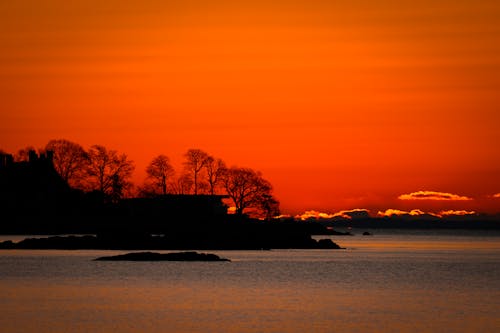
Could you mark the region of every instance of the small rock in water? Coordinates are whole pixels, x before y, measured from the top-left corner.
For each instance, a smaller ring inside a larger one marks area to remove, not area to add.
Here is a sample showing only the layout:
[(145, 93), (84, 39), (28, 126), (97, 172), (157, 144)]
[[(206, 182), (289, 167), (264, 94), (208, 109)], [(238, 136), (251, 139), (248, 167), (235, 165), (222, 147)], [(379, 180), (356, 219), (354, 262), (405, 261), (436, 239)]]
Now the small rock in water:
[(97, 261), (231, 261), (225, 258), (221, 258), (215, 254), (192, 252), (188, 252), (166, 253), (165, 254), (152, 252), (134, 252), (121, 255), (101, 257), (94, 259)]

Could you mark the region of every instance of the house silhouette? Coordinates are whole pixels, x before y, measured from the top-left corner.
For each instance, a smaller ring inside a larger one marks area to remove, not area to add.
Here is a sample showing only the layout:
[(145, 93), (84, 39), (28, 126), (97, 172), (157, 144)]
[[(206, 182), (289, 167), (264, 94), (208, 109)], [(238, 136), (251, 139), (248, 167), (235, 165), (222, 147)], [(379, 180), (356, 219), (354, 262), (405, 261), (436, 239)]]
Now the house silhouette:
[(0, 154), (0, 207), (3, 213), (8, 215), (23, 216), (43, 216), (47, 213), (54, 214), (66, 210), (66, 205), (71, 196), (72, 190), (69, 186), (60, 176), (55, 169), (53, 163), (53, 153), (50, 151), (38, 154), (34, 151), (30, 151), (28, 161), (15, 162), (12, 155), (8, 154)]

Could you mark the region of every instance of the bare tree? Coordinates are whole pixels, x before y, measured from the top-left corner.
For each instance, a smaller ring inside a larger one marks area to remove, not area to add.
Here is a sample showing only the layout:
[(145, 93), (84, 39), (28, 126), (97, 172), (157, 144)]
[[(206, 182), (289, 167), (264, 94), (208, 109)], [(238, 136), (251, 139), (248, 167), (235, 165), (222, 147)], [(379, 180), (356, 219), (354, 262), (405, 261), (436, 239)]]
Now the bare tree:
[(89, 157), (87, 153), (79, 144), (63, 139), (49, 141), (45, 148), (46, 151), (53, 151), (53, 163), (54, 167), (61, 177), (71, 186), (77, 188), (83, 188), (82, 181), (85, 177), (85, 171), (88, 166), (89, 161)]
[(136, 193), (138, 197), (147, 198), (157, 197), (159, 193), (157, 187), (150, 183), (146, 182), (141, 186), (137, 186)]
[(265, 193), (261, 195), (261, 196), (257, 201), (260, 209), (264, 215), (265, 220), (269, 221), (276, 217), (280, 215), (279, 201), (272, 195), (269, 193)]
[(132, 194), (133, 184), (127, 179), (117, 174), (114, 174), (111, 178), (111, 189), (109, 197), (112, 202), (116, 202), (121, 199), (121, 198), (130, 196)]
[(224, 173), (224, 185), (228, 195), (234, 203), (237, 215), (243, 215), (244, 210), (248, 208), (254, 208), (261, 211), (263, 207), (263, 199), (271, 197), (272, 187), (271, 185), (267, 180), (263, 179), (261, 173), (248, 168), (231, 167)]
[(205, 165), (209, 155), (205, 152), (199, 149), (189, 149), (184, 156), (186, 157), (186, 161), (184, 163), (185, 169), (187, 173), (191, 176), (193, 180), (194, 190), (194, 194), (197, 195), (198, 194), (199, 180), (199, 176)]
[(216, 189), (219, 184), (221, 184), (223, 174), (227, 168), (224, 162), (220, 159), (216, 159), (212, 156), (208, 156), (205, 162), (205, 167), (207, 175), (207, 180), (209, 188), (209, 192), (212, 196), (216, 193)]
[(130, 179), (135, 166), (132, 161), (127, 159), (126, 154), (119, 154), (114, 150), (109, 150), (103, 146), (95, 145), (90, 148), (88, 153), (89, 159), (89, 163), (87, 169), (88, 180), (90, 189), (100, 191), (104, 196), (114, 200), (116, 200), (122, 197), (126, 190), (132, 186)]
[(152, 182), (153, 187), (160, 190), (159, 192), (163, 195), (167, 195), (167, 182), (174, 174), (174, 169), (170, 163), (170, 161), (168, 157), (164, 155), (160, 155), (155, 157), (148, 166), (146, 170), (148, 177)]
[(172, 181), (170, 185), (172, 193), (181, 195), (184, 194), (188, 194), (190, 193), (193, 186), (193, 181), (190, 175), (188, 174), (181, 174), (181, 175)]

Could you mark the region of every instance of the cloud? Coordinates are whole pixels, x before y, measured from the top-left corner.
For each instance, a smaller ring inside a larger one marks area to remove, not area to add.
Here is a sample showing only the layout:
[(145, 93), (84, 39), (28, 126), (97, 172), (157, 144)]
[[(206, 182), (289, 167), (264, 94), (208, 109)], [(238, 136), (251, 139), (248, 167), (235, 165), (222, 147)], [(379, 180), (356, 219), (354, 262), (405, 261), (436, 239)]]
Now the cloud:
[(461, 216), (474, 215), (477, 213), (474, 211), (456, 210), (448, 210), (446, 211), (442, 211), (437, 214), (442, 217), (449, 216)]
[(302, 214), (294, 216), (296, 217), (296, 218), (301, 220), (305, 220), (313, 218), (318, 219), (323, 218), (321, 219), (333, 218), (334, 214), (330, 214), (313, 210), (310, 210), (306, 211)]
[(334, 217), (339, 217), (348, 219), (357, 218), (365, 218), (369, 217), (369, 210), (365, 209), (361, 209), (357, 208), (358, 209), (347, 210), (343, 210), (338, 212), (334, 214)]
[(500, 193), (497, 193), (492, 196), (495, 198), (500, 198)]
[(425, 212), (419, 209), (414, 209), (410, 211), (406, 211), (395, 209), (388, 209), (384, 212), (380, 211), (376, 214), (381, 217), (405, 216), (410, 217), (431, 217), (429, 216), (444, 218), (442, 217), (460, 216), (464, 216), (475, 215), (476, 213), (475, 211), (455, 210), (440, 211), (439, 213)]
[[(478, 214), (474, 211), (458, 210), (445, 210), (438, 212), (426, 212), (420, 209), (413, 209), (409, 211), (394, 209), (391, 208), (384, 211), (377, 211), (377, 217), (382, 218), (389, 218), (394, 217), (394, 218), (417, 219), (428, 219), (435, 220), (439, 218), (472, 216)], [(304, 221), (309, 220), (317, 220), (321, 219), (334, 221), (337, 220), (350, 220), (355, 219), (370, 218), (369, 210), (365, 209), (353, 209), (351, 210), (343, 210), (332, 214), (313, 210), (309, 210), (301, 214), (294, 216), (295, 219)], [(282, 216), (286, 218), (290, 216)]]
[(369, 217), (369, 210), (365, 209), (353, 209), (351, 210), (343, 210), (332, 214), (321, 212), (314, 210), (310, 210), (306, 211), (302, 214), (294, 216), (297, 219), (303, 220), (314, 219), (334, 219), (338, 218), (343, 219), (362, 218)]
[(388, 209), (384, 212), (380, 211), (376, 214), (379, 216), (388, 217), (395, 215), (397, 216), (406, 215), (417, 216), (429, 214), (418, 209), (414, 209), (410, 211), (404, 211), (396, 209)]
[(416, 191), (418, 192), (413, 192), (409, 194), (403, 194), (398, 197), (398, 199), (403, 200), (437, 200), (458, 201), (467, 201), (473, 199), (468, 197), (450, 193), (431, 191)]

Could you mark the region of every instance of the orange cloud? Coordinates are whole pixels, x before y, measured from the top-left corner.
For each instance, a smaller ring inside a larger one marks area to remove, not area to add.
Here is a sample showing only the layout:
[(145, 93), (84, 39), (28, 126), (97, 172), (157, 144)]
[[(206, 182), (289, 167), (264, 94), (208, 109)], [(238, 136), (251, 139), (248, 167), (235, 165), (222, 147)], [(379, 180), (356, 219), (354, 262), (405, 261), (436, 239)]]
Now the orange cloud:
[(383, 216), (388, 217), (395, 215), (407, 215), (416, 216), (423, 215), (427, 214), (434, 215), (434, 214), (424, 212), (419, 209), (414, 209), (408, 212), (409, 211), (404, 211), (396, 209), (388, 209), (384, 212), (380, 211), (376, 214), (379, 216)]
[(473, 215), (477, 213), (474, 211), (456, 210), (448, 210), (446, 211), (442, 211), (437, 214), (442, 217), (447, 216), (460, 216)]
[(419, 209), (414, 209), (410, 211), (406, 211), (395, 209), (388, 209), (384, 212), (380, 211), (376, 214), (381, 217), (386, 217), (407, 215), (412, 216), (419, 216), (428, 215), (438, 217), (463, 216), (473, 215), (477, 213), (475, 211), (455, 210), (440, 211), (439, 213), (425, 212)]
[(289, 214), (280, 214), (282, 215), (275, 216), (274, 219), (287, 219), (291, 218), (291, 215)]
[(418, 192), (413, 192), (409, 194), (403, 194), (398, 197), (398, 199), (403, 200), (439, 200), (460, 201), (465, 201), (473, 199), (468, 197), (450, 193), (431, 191), (416, 191)]
[(492, 196), (495, 198), (500, 198), (500, 193), (497, 193)]
[(351, 210), (343, 210), (332, 214), (310, 210), (306, 211), (302, 214), (294, 216), (296, 219), (305, 220), (313, 218), (316, 219), (328, 219), (339, 218), (350, 219), (358, 217), (369, 217), (369, 210), (365, 209), (353, 209)]
[(322, 218), (324, 219), (329, 218), (333, 218), (334, 216), (334, 214), (330, 214), (313, 210), (307, 210), (309, 211), (305, 211), (303, 214), (294, 216), (297, 217), (295, 218), (302, 220), (306, 220), (312, 218), (318, 219)]
[(333, 213), (333, 217), (338, 217), (343, 218), (350, 219), (358, 217), (368, 217), (369, 215), (369, 210), (365, 209), (361, 209), (357, 208), (359, 209), (343, 210), (338, 212), (334, 214)]

